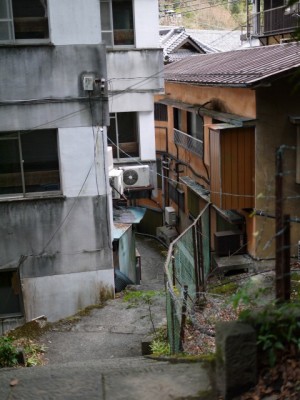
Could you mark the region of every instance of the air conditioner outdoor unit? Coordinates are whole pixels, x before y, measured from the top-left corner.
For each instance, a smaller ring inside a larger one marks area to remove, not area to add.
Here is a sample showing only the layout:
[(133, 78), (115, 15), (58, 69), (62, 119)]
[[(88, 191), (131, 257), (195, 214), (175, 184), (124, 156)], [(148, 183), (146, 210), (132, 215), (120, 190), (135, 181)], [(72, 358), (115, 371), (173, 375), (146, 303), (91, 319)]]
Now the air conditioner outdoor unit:
[(135, 166), (130, 166), (122, 167), (123, 173), (123, 183), (125, 187), (146, 187), (150, 185), (150, 181), (149, 166), (147, 165), (133, 165)]
[(112, 198), (115, 199), (119, 199), (123, 193), (124, 190), (123, 185), (123, 171), (118, 169), (112, 169), (109, 173), (109, 182), (112, 189)]
[(240, 231), (222, 231), (220, 232), (216, 232), (214, 235), (215, 252), (217, 256), (229, 256), (235, 254), (246, 254), (246, 248), (244, 234)]
[(168, 225), (176, 225), (176, 212), (174, 208), (172, 207), (165, 207), (165, 223)]

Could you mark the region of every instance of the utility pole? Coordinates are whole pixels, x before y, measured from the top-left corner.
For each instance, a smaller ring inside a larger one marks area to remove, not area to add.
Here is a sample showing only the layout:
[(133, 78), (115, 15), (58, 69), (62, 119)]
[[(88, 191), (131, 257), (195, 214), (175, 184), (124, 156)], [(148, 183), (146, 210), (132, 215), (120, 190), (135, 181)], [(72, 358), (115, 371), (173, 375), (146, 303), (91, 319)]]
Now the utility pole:
[(275, 266), (276, 278), (276, 300), (281, 302), (290, 300), (290, 215), (283, 215), (283, 149), (283, 145), (276, 150), (276, 166), (275, 189), (275, 219), (276, 228), (275, 232), (276, 236), (276, 262)]

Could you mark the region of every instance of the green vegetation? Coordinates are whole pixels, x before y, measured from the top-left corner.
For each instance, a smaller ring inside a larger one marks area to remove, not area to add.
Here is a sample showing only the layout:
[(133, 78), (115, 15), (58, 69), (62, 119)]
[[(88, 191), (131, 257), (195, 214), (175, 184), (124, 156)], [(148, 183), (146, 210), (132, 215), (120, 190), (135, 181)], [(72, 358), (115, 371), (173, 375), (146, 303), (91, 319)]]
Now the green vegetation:
[(2, 336), (0, 339), (0, 368), (11, 367), (15, 367), (20, 363), (26, 367), (30, 367), (44, 364), (43, 356), (45, 352), (45, 346), (39, 344), (29, 339), (19, 339), (17, 340), (10, 336)]
[(161, 291), (148, 290), (148, 291), (138, 291), (133, 290), (135, 291), (125, 291), (123, 298), (124, 301), (129, 303), (132, 307), (136, 306), (141, 303), (145, 303), (147, 304), (151, 303), (154, 297), (163, 295), (163, 292)]
[(291, 299), (294, 300), (300, 300), (300, 274), (296, 272), (292, 272), (291, 275)]
[(16, 365), (18, 362), (17, 358), (18, 352), (17, 348), (13, 343), (13, 339), (9, 337), (5, 336), (1, 337), (0, 338), (0, 368), (8, 367), (12, 367)]
[(25, 362), (25, 366), (28, 367), (36, 366), (44, 364), (43, 359), (43, 354), (45, 353), (46, 347), (43, 345), (38, 344), (33, 342), (34, 341), (25, 341), (24, 346)]
[(169, 343), (160, 340), (154, 339), (151, 344), (150, 347), (153, 355), (155, 356), (159, 356), (170, 355), (170, 347)]
[(251, 313), (251, 311), (247, 310), (241, 313), (239, 319), (248, 323), (254, 326), (257, 332), (257, 340), (259, 349), (267, 355), (268, 359), (269, 365), (274, 366), (279, 356), (285, 352), (290, 351), (293, 353), (300, 351), (300, 302), (287, 302), (280, 304), (270, 304), (266, 306), (261, 310), (255, 313)]
[(162, 327), (161, 327), (156, 330), (154, 338), (150, 346), (153, 355), (156, 356), (166, 356), (170, 355), (170, 344), (168, 343), (167, 328), (168, 327), (164, 326)]
[(272, 286), (264, 287), (259, 287), (256, 282), (249, 280), (246, 284), (238, 289), (234, 295), (232, 295), (231, 300), (233, 308), (236, 310), (240, 307), (245, 308), (250, 308), (248, 307), (255, 308), (260, 307), (269, 302), (267, 295), (273, 290)]
[(232, 281), (220, 285), (218, 286), (213, 287), (208, 290), (208, 293), (212, 294), (221, 295), (230, 295), (234, 294), (237, 290), (238, 289), (238, 285), (236, 282), (232, 282)]

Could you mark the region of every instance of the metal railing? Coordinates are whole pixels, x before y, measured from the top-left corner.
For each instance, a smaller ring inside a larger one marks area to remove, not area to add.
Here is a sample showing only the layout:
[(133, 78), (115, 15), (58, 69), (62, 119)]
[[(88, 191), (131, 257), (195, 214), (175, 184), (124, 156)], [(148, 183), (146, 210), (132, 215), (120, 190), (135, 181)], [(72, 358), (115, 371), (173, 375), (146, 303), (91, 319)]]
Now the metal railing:
[(292, 31), (296, 29), (300, 26), (300, 4), (297, 3), (287, 9), (286, 5), (275, 8), (257, 13), (252, 14), (249, 18), (249, 22), (252, 31), (252, 35), (256, 36), (260, 36), (274, 34), (278, 34)]
[(202, 157), (203, 155), (203, 141), (195, 138), (179, 130), (175, 129), (174, 130), (174, 143), (193, 153)]

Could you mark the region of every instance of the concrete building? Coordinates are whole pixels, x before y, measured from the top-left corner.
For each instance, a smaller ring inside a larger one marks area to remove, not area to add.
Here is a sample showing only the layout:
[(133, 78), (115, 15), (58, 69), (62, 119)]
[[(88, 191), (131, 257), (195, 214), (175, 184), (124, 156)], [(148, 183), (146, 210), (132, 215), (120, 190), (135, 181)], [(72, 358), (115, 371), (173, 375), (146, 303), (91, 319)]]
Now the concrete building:
[[(134, 283), (138, 282), (138, 274), (136, 266), (134, 230), (129, 225), (138, 223), (144, 214), (141, 209), (120, 212), (120, 207), (130, 205), (135, 206), (140, 202), (148, 207), (147, 201), (156, 190), (157, 182), (156, 156), (155, 151), (154, 110), (154, 94), (163, 91), (163, 59), (162, 50), (159, 45), (159, 31), (158, 4), (157, 0), (114, 1), (101, 0), (102, 36), (107, 48), (108, 91), (109, 99), (110, 125), (107, 132), (108, 140), (108, 145), (112, 147), (112, 160), (113, 168), (110, 174), (113, 191), (113, 204), (119, 206), (113, 210), (114, 227), (113, 246), (115, 267), (126, 274)], [(125, 242), (125, 251), (120, 251)]]
[[(1, 215), (0, 234), (0, 316), (3, 330), (45, 314), (50, 322), (69, 315), (114, 293), (112, 206), (107, 149), (107, 127), (111, 121), (116, 123), (109, 132), (116, 139), (114, 150), (116, 164), (155, 161), (153, 103), (153, 92), (157, 92), (162, 86), (159, 76), (161, 59), (158, 47), (157, 1), (140, 0), (125, 1), (117, 0), (32, 0), (5, 0), (0, 7), (0, 68), (2, 79), (0, 85), (0, 211)], [(129, 133), (126, 143), (137, 143), (131, 158), (125, 159), (120, 153), (126, 128)]]

